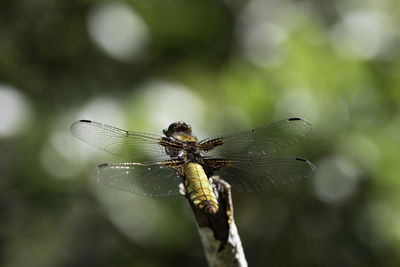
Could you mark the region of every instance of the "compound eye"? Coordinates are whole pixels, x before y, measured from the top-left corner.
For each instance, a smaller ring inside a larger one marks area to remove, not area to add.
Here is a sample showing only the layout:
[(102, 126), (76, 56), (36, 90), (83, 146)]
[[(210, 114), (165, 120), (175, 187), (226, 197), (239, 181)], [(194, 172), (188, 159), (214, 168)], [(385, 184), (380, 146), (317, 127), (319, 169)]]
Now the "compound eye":
[(188, 123), (187, 126), (187, 130), (188, 134), (191, 134), (192, 132), (192, 128)]
[(191, 134), (192, 130), (192, 128), (188, 123), (184, 122), (182, 122), (181, 129), (182, 127), (182, 132), (184, 132), (188, 134)]
[(176, 133), (182, 133), (189, 134), (189, 136), (192, 132), (192, 129), (190, 125), (188, 123), (182, 122), (177, 122), (170, 124), (170, 125), (167, 130), (164, 130), (163, 132), (166, 136), (170, 137)]
[(177, 128), (178, 124), (176, 123), (172, 123), (168, 128), (167, 132), (170, 134), (171, 134), (176, 131), (178, 127)]

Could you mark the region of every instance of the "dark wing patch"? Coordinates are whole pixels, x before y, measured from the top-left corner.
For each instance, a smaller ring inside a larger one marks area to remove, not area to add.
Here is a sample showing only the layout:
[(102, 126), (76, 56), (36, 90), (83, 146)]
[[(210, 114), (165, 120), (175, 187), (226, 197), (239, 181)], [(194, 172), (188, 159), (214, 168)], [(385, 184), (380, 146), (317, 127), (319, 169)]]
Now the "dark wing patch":
[(225, 142), (223, 138), (216, 138), (214, 139), (209, 140), (207, 139), (205, 140), (199, 144), (199, 148), (205, 152), (207, 152), (213, 149), (218, 146), (223, 145)]

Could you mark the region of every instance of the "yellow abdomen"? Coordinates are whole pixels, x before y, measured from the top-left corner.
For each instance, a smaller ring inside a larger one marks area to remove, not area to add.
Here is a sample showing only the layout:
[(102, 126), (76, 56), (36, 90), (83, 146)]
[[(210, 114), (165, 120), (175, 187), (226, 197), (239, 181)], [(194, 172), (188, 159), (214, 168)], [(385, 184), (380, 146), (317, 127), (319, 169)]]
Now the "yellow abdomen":
[(190, 163), (185, 166), (184, 170), (185, 178), (185, 185), (192, 201), (196, 205), (205, 212), (209, 214), (213, 214), (217, 213), (218, 209), (218, 202), (207, 176), (202, 166), (196, 163)]

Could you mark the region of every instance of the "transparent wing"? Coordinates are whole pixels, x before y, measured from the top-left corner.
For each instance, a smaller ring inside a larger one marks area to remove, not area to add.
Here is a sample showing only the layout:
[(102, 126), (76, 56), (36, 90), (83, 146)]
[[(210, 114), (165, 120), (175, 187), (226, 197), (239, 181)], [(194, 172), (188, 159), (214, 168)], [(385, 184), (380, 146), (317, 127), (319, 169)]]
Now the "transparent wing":
[(158, 162), (156, 163), (143, 164), (141, 163), (108, 163), (99, 165), (96, 169), (94, 176), (97, 182), (101, 183), (120, 190), (147, 196), (167, 196), (179, 194), (179, 185), (183, 180), (177, 172), (169, 168), (163, 163)]
[(71, 131), (77, 138), (94, 147), (112, 154), (129, 158), (135, 161), (160, 161), (167, 160), (170, 158), (165, 152), (165, 148), (160, 143), (162, 137), (157, 135), (128, 131), (96, 122), (87, 120), (81, 120), (72, 124)]
[(211, 157), (232, 159), (236, 159), (266, 156), (296, 143), (309, 135), (312, 129), (311, 124), (304, 120), (299, 118), (291, 118), (265, 125), (254, 129), (219, 136), (221, 137), (208, 138), (200, 142), (200, 147), (205, 153), (206, 157)]
[(267, 188), (276, 187), (296, 182), (305, 178), (311, 177), (317, 168), (310, 162), (301, 158), (256, 158), (258, 159), (230, 160), (219, 160), (218, 165), (208, 161), (213, 161), (214, 159), (205, 160), (205, 165), (217, 165), (224, 166), (214, 172), (230, 184), (235, 191), (245, 191), (250, 192), (263, 190)]

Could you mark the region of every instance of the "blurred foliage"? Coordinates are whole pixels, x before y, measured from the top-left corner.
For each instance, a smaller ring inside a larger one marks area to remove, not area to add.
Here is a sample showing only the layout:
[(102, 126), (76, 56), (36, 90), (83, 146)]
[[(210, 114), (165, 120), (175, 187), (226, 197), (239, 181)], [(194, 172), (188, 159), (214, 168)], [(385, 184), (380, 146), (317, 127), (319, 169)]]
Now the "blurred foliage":
[(400, 163), (400, 71), (399, 34), (400, 6), (397, 0), (337, 1), (198, 0), (194, 1), (129, 0), (125, 1), (66, 0), (1, 0), (0, 13), (0, 264), (6, 266), (203, 266), (206, 262), (193, 220), (182, 197), (150, 198), (133, 195), (95, 184), (90, 177), (95, 166), (108, 160), (118, 160), (81, 144), (70, 135), (69, 127), (76, 119), (91, 119), (131, 130), (159, 133), (173, 121), (184, 120), (189, 122), (200, 139), (219, 132), (254, 127), (286, 117), (302, 117), (310, 121), (314, 129), (312, 136), (286, 153), (307, 158), (317, 165), (318, 170), (313, 178), (302, 183), (262, 193), (234, 193), (235, 215), (249, 266), (398, 266), (400, 262)]

